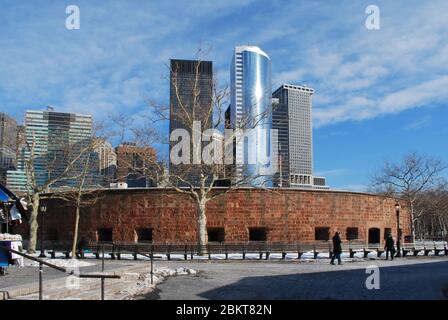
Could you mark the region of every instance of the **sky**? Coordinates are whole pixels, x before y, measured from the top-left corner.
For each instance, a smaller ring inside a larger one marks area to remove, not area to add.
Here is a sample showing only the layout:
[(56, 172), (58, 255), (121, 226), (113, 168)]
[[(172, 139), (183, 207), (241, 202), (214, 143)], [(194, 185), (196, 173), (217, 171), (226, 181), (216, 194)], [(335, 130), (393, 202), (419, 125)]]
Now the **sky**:
[[(328, 184), (333, 188), (360, 191), (366, 191), (373, 173), (386, 161), (399, 161), (407, 153), (416, 152), (448, 161), (448, 1), (322, 1), (231, 0), (223, 1), (172, 1), (114, 0), (100, 1), (0, 0), (0, 109), (22, 122), (26, 109), (41, 110), (50, 104), (56, 111), (92, 114), (95, 120), (101, 120), (119, 112), (133, 114), (137, 119), (148, 111), (148, 99), (167, 105), (169, 98), (169, 84), (166, 65), (170, 58), (194, 59), (198, 47), (210, 47), (211, 51), (206, 58), (213, 61), (215, 76), (222, 87), (230, 82), (229, 68), (234, 47), (238, 45), (257, 45), (270, 55), (272, 66), (273, 90), (283, 83), (305, 84), (314, 88), (313, 106), (314, 174), (326, 176)], [(366, 26), (366, 6), (374, 4), (380, 9), (380, 30), (369, 30)], [(71, 4), (80, 8), (80, 30), (66, 30), (65, 23), (67, 18), (66, 9)]]

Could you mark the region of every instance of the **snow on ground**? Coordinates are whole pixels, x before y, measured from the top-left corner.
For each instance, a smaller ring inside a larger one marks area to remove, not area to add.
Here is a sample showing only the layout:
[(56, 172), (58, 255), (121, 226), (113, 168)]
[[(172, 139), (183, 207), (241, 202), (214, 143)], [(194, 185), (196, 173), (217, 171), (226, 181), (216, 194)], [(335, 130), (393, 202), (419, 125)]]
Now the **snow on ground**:
[(137, 278), (135, 282), (126, 288), (121, 290), (118, 294), (121, 295), (122, 299), (132, 299), (134, 296), (146, 294), (154, 290), (154, 288), (168, 277), (174, 276), (187, 275), (195, 275), (198, 271), (188, 268), (181, 267), (174, 269), (164, 267), (162, 268), (155, 269), (153, 277), (153, 282), (151, 285), (151, 273), (146, 272), (144, 273), (137, 274)]
[[(68, 268), (77, 268), (86, 267), (94, 265), (95, 264), (90, 262), (74, 259), (54, 259), (44, 258), (43, 260), (46, 262), (50, 263), (59, 267)], [(38, 267), (39, 263), (34, 261), (30, 261), (25, 263), (25, 266)]]

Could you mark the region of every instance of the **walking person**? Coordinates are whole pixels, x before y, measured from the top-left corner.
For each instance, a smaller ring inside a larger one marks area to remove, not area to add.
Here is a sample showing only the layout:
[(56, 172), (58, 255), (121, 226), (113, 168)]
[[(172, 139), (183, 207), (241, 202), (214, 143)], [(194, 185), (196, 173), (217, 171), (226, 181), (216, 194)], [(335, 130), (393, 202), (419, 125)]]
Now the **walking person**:
[(338, 266), (342, 264), (341, 260), (342, 248), (342, 241), (340, 237), (339, 232), (336, 232), (332, 239), (333, 245), (333, 252), (331, 260), (331, 264), (334, 265), (334, 261), (337, 257), (338, 262)]
[(395, 252), (394, 240), (391, 234), (389, 233), (386, 239), (384, 248), (386, 252), (386, 260), (388, 260), (389, 254), (390, 252), (391, 257), (391, 261), (393, 260)]

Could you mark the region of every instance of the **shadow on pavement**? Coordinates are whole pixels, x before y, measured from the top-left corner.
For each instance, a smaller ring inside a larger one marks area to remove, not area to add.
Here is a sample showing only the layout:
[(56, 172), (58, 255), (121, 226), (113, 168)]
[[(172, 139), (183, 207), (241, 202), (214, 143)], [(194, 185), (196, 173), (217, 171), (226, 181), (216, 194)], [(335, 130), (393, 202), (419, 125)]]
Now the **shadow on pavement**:
[(447, 299), (444, 293), (448, 284), (448, 261), (408, 265), (380, 267), (380, 290), (369, 290), (366, 286), (366, 280), (370, 274), (366, 273), (366, 269), (348, 270), (343, 270), (344, 266), (334, 266), (340, 270), (325, 272), (272, 276), (246, 277), (235, 283), (200, 293), (199, 297), (215, 300), (223, 300), (234, 299), (238, 300), (251, 299), (261, 300), (266, 299), (340, 299), (344, 300), (365, 299), (396, 299), (400, 300), (417, 299)]

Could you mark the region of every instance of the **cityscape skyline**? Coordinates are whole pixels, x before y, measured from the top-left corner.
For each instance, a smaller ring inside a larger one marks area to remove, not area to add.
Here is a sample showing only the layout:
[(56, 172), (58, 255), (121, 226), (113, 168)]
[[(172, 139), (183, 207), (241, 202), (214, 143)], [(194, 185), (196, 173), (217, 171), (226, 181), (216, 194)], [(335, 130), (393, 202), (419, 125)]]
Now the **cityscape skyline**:
[[(170, 57), (194, 58), (195, 48), (200, 41), (208, 39), (213, 46), (209, 59), (216, 62), (217, 78), (223, 83), (227, 82), (228, 58), (235, 44), (253, 42), (268, 51), (273, 61), (273, 89), (283, 83), (306, 84), (315, 89), (314, 143), (317, 147), (314, 156), (315, 174), (327, 176), (330, 186), (341, 189), (362, 190), (368, 185), (370, 175), (385, 160), (395, 160), (410, 151), (417, 151), (443, 158), (448, 158), (448, 152), (443, 137), (447, 136), (446, 86), (447, 82), (446, 46), (441, 36), (446, 28), (442, 13), (447, 11), (447, 4), (440, 0), (426, 5), (414, 2), (403, 5), (378, 1), (377, 5), (381, 8), (382, 28), (377, 31), (368, 31), (364, 25), (366, 3), (326, 5), (324, 10), (320, 4), (306, 1), (279, 6), (275, 1), (259, 3), (250, 2), (221, 4), (218, 10), (192, 2), (186, 13), (190, 23), (180, 19), (161, 34), (156, 32), (154, 21), (173, 21), (167, 13), (173, 4), (169, 2), (163, 5), (145, 4), (141, 14), (121, 26), (113, 36), (118, 40), (114, 46), (105, 32), (116, 24), (101, 28), (102, 16), (98, 6), (80, 0), (82, 22), (80, 31), (68, 31), (63, 28), (64, 14), (59, 19), (57, 6), (50, 8), (44, 1), (31, 10), (37, 14), (32, 16), (19, 5), (11, 3), (6, 6), (0, 16), (14, 14), (20, 26), (11, 20), (0, 31), (2, 42), (0, 86), (0, 108), (21, 122), (24, 111), (51, 104), (59, 111), (82, 112), (83, 108), (102, 115), (119, 110), (128, 110), (136, 114), (144, 112), (144, 99), (147, 95), (164, 101), (168, 96), (164, 80), (157, 81), (159, 75), (164, 74), (163, 63)], [(114, 21), (119, 21), (122, 14), (137, 13), (135, 3), (115, 4), (118, 9), (108, 13)], [(253, 13), (243, 21), (238, 14), (239, 10)], [(232, 34), (232, 26), (237, 20), (242, 28)], [(182, 46), (174, 45), (188, 33), (188, 42), (182, 41)], [(36, 65), (29, 65), (34, 56), (42, 63)], [(39, 16), (49, 22), (44, 26), (38, 24)], [(259, 30), (260, 16), (267, 26)], [(156, 57), (150, 61), (141, 61), (144, 56)], [(61, 63), (50, 67), (45, 61)]]

